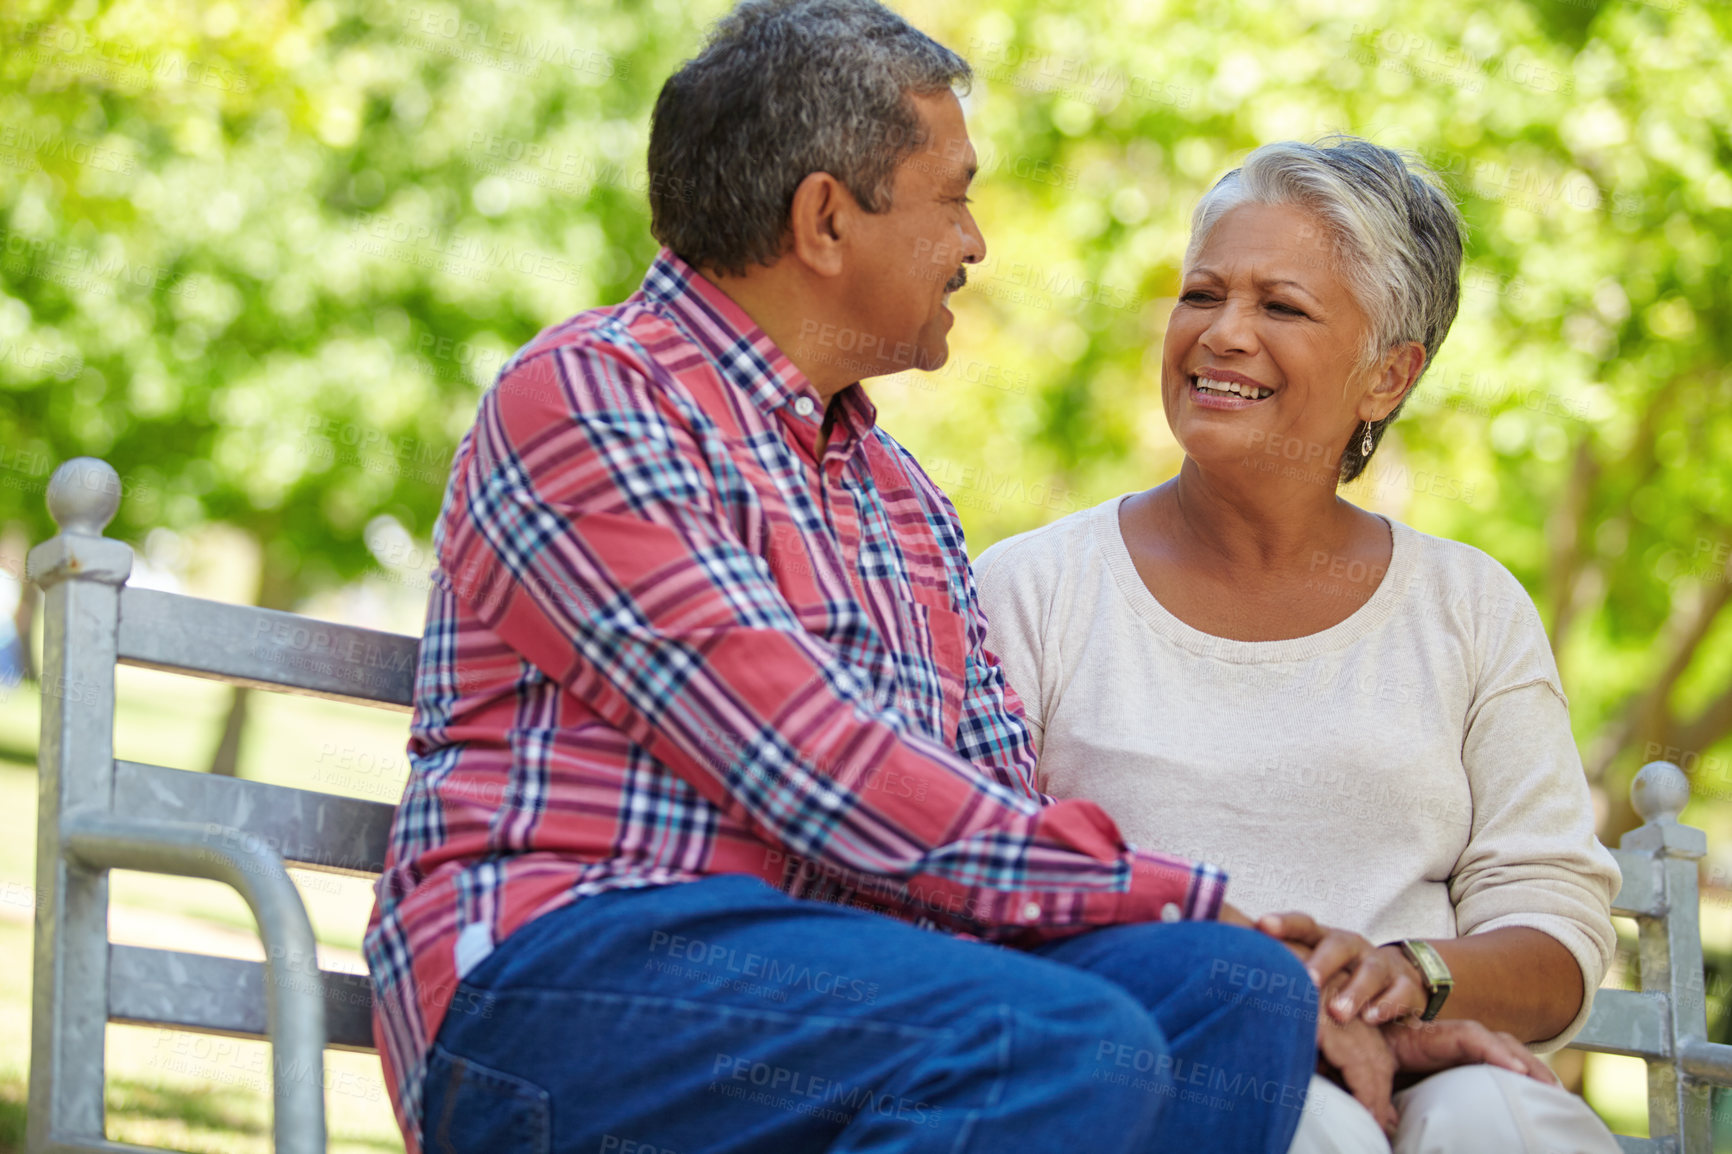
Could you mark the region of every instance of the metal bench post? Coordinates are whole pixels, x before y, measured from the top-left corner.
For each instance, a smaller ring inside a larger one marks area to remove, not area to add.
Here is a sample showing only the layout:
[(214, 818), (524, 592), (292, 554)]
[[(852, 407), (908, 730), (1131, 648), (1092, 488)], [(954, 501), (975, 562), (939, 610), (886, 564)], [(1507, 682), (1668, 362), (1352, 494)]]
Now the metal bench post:
[(66, 854), (64, 822), (81, 812), (107, 812), (112, 794), (114, 682), (120, 587), (130, 575), (133, 554), (127, 545), (100, 535), (119, 507), (118, 475), (102, 461), (79, 459), (62, 465), (51, 480), (47, 500), (62, 533), (30, 551), (26, 572), (44, 594), (39, 800), (31, 1064), (26, 1147), (32, 1152), (62, 1145), (104, 1142), (104, 1053), (108, 994), (107, 872), (82, 868)]
[(119, 507), (120, 478), (106, 462), (83, 457), (60, 465), (50, 481), (47, 501), (61, 533), (29, 553), (28, 576), (44, 590), (46, 607), (37, 867), (40, 893), (35, 920), (32, 1049), (26, 1148), (30, 1153), (145, 1152), (145, 1148), (108, 1142), (104, 1131), (105, 1035), (112, 1007), (114, 950), (107, 937), (107, 874), (115, 868), (214, 878), (237, 888), (254, 913), (266, 949), (263, 988), (273, 1059), (273, 1127), (277, 1154), (318, 1154), (325, 1149), (323, 1053), (326, 1040), (326, 995), (310, 921), (279, 854), (266, 846), (213, 836), (225, 827), (142, 817), (115, 808), (117, 776), (113, 751), (115, 664), (122, 659), (124, 605), (148, 615), (152, 603), (123, 600), (133, 554), (126, 545), (100, 535)]
[(1649, 870), (1652, 889), (1651, 916), (1637, 916), (1642, 995), (1663, 1003), (1663, 1053), (1647, 1061), (1651, 1142), (1684, 1154), (1707, 1154), (1712, 1144), (1712, 1085), (1732, 1078), (1732, 1048), (1707, 1042), (1703, 957), (1700, 938), (1698, 864), (1707, 851), (1704, 831), (1679, 824), (1678, 817), (1689, 800), (1689, 780), (1675, 764), (1656, 762), (1643, 767), (1631, 787), (1632, 803), (1646, 824), (1622, 836), (1619, 859), (1625, 869), (1642, 862)]

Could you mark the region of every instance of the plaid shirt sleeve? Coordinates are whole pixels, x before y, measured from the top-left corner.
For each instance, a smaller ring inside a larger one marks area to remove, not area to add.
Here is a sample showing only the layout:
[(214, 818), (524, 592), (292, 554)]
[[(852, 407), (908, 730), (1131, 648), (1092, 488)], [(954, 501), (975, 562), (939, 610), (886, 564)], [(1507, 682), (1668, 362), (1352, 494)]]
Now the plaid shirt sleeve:
[[(511, 367), (483, 404), (463, 468), (466, 502), (448, 522), (440, 563), (453, 590), (498, 637), (764, 841), (765, 861), (814, 861), (841, 873), (893, 880), (900, 900), (941, 924), (996, 938), (1059, 935), (1085, 927), (1162, 918), (1215, 916), (1226, 876), (1211, 866), (1131, 849), (1099, 806), (1078, 799), (1049, 803), (982, 771), (874, 701), (857, 671), (798, 621), (762, 558), (746, 542), (719, 494), (741, 481), (728, 467), (725, 447), (677, 382), (621, 344), (594, 337), (533, 356)], [(978, 606), (971, 612), (969, 691), (959, 746), (988, 762), (1009, 745), (1006, 688), (982, 645)], [(889, 781), (919, 783), (916, 790), (885, 787)]]
[[(986, 648), (987, 620), (980, 604), (970, 568), (965, 566), (968, 656), (965, 693), (957, 737), (957, 752), (1020, 792), (1050, 804), (1040, 792), (1035, 782), (1035, 761), (1020, 700), (1005, 677), (996, 656)], [(961, 529), (957, 524), (957, 540), (961, 542)]]

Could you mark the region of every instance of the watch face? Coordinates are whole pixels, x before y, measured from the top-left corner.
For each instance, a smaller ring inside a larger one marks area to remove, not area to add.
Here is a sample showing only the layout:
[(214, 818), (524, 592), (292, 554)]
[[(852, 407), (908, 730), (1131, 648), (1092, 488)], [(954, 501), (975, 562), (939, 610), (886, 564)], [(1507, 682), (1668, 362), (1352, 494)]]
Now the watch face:
[(1401, 942), (1402, 950), (1420, 972), (1428, 997), (1427, 1005), (1421, 1016), (1422, 1020), (1429, 1021), (1435, 1018), (1453, 987), (1453, 980), (1447, 965), (1435, 949), (1425, 942), (1416, 940)]
[(1436, 950), (1427, 943), (1419, 941), (1403, 943), (1407, 953), (1429, 986), (1446, 985), (1451, 982), (1451, 975), (1446, 964)]

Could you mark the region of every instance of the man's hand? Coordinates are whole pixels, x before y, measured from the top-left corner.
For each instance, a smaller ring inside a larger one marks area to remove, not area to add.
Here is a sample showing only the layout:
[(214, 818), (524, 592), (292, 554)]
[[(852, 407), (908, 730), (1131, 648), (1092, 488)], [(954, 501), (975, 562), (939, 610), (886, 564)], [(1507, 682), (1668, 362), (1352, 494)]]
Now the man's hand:
[(1306, 967), (1321, 990), (1333, 986), (1338, 974), (1352, 975), (1326, 1003), (1327, 1013), (1340, 1023), (1359, 1017), (1374, 1025), (1423, 1012), (1427, 1001), (1421, 976), (1397, 947), (1374, 947), (1363, 936), (1353, 932), (1319, 925), (1308, 915), (1296, 912), (1267, 915), (1257, 921), (1257, 928), (1287, 943), (1290, 948), (1303, 945), (1311, 951)]
[(1423, 1022), (1409, 1020), (1383, 1026), (1381, 1032), (1402, 1072), (1423, 1075), (1458, 1066), (1483, 1063), (1510, 1070), (1549, 1085), (1559, 1085), (1558, 1079), (1542, 1061), (1510, 1034), (1493, 1031), (1476, 1021), (1458, 1020)]
[(1343, 1023), (1335, 1022), (1327, 1015), (1319, 1015), (1318, 1023), (1319, 1072), (1343, 1085), (1374, 1117), (1387, 1135), (1393, 1136), (1399, 1118), (1392, 1101), (1393, 1080), (1398, 1065), (1392, 1045), (1380, 1030), (1356, 1019)]

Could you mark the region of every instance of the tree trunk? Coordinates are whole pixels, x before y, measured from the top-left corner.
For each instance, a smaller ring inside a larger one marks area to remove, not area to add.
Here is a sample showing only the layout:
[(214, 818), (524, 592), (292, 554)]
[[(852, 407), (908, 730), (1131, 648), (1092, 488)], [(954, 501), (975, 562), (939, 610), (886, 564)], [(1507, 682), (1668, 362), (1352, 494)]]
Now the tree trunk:
[[(1711, 747), (1732, 732), (1732, 688), (1726, 689), (1692, 718), (1678, 718), (1671, 704), (1672, 693), (1689, 669), (1721, 617), (1732, 605), (1732, 571), (1731, 567), (1716, 583), (1675, 597), (1670, 615), (1655, 641), (1662, 661), (1647, 687), (1630, 694), (1604, 726), (1584, 760), (1590, 781), (1606, 787), (1608, 808), (1599, 836), (1606, 845), (1616, 845), (1621, 834), (1642, 824), (1622, 786), (1614, 787), (1613, 765), (1630, 764), (1633, 769), (1651, 760), (1676, 760), (1692, 777)], [(1695, 789), (1707, 784), (1692, 781)]]
[[(237, 777), (241, 747), (245, 732), (252, 689), (238, 685), (232, 692), (230, 706), (208, 769), (211, 774)], [(299, 598), (298, 584), (293, 577), (273, 571), (267, 552), (261, 548), (260, 579), (254, 603), (265, 608), (291, 610)]]
[(1549, 607), (1550, 640), (1555, 655), (1562, 652), (1581, 605), (1579, 590), (1588, 551), (1585, 539), (1594, 529), (1588, 522), (1590, 501), (1600, 472), (1592, 438), (1584, 436), (1577, 447), (1569, 479), (1547, 525), (1548, 563), (1544, 585)]
[(208, 768), (209, 773), (226, 776), (237, 776), (240, 749), (248, 713), (251, 690), (243, 686), (237, 686), (232, 690), (231, 703), (226, 715), (221, 735)]

